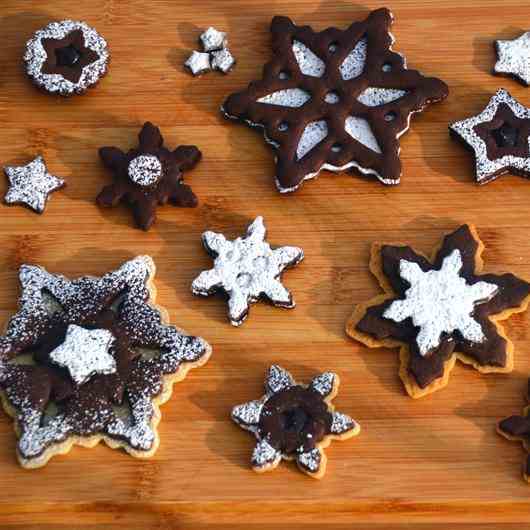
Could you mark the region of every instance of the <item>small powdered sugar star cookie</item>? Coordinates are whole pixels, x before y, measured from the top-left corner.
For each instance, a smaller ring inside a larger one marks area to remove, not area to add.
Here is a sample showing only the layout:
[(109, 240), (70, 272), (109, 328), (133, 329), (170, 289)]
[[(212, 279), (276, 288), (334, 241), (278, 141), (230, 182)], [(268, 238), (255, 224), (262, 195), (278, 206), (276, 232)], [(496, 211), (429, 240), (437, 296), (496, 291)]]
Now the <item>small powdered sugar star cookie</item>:
[(508, 172), (527, 177), (530, 177), (530, 150), (529, 146), (530, 130), (530, 109), (523, 106), (504, 89), (500, 89), (490, 100), (485, 110), (475, 116), (454, 123), (449, 127), (451, 136), (459, 140), (470, 150), (474, 152), (475, 160), (476, 179), (479, 184), (485, 184)]
[(214, 268), (203, 272), (193, 281), (192, 292), (197, 295), (207, 296), (222, 289), (228, 296), (228, 314), (230, 322), (235, 326), (241, 325), (248, 315), (250, 305), (262, 297), (266, 298), (275, 306), (292, 309), (295, 305), (291, 294), (280, 281), (280, 276), (285, 269), (296, 265), (305, 257), (301, 248), (288, 246), (272, 249), (265, 240), (266, 230), (261, 215), (248, 228), (246, 236), (240, 237), (233, 241), (228, 240), (221, 234), (208, 231), (203, 234), (203, 243), (206, 249), (215, 259)]
[(500, 74), (509, 75), (517, 79), (525, 85), (530, 85), (530, 32), (527, 32), (513, 40), (498, 40), (495, 42), (498, 58), (494, 68), (494, 73)]
[(182, 380), (190, 369), (203, 365), (211, 355), (211, 348), (202, 338), (189, 336), (169, 323), (166, 310), (155, 305), (154, 263), (149, 256), (141, 256), (123, 264), (120, 268), (101, 277), (84, 277), (74, 280), (50, 273), (40, 267), (24, 265), (20, 270), (21, 295), (18, 312), (9, 320), (4, 335), (0, 337), (0, 397), (5, 411), (14, 418), (18, 438), (17, 455), (22, 467), (33, 468), (44, 466), (55, 454), (66, 454), (75, 444), (92, 447), (102, 441), (112, 448), (121, 448), (137, 458), (148, 458), (156, 452), (159, 442), (157, 427), (161, 417), (159, 406), (169, 399), (174, 383)]
[(235, 406), (232, 411), (232, 419), (243, 428), (253, 433), (258, 441), (251, 459), (253, 469), (258, 472), (264, 472), (275, 468), (282, 459), (295, 460), (300, 470), (315, 478), (320, 478), (325, 474), (327, 458), (323, 450), (335, 439), (343, 440), (358, 435), (360, 431), (360, 425), (347, 415), (335, 411), (331, 402), (338, 392), (339, 378), (336, 374), (328, 372), (318, 375), (307, 386), (296, 383), (288, 372), (277, 365), (272, 365), (266, 377), (265, 388), (266, 393), (261, 399)]
[(449, 374), (458, 359), (482, 372), (510, 372), (513, 368), (513, 344), (506, 336), (499, 322), (526, 309), (530, 300), (530, 284), (511, 274), (480, 274), (483, 263), (481, 257), (484, 247), (473, 226), (465, 225), (445, 237), (431, 261), (408, 246), (377, 243), (373, 245), (370, 268), (386, 293), (357, 307), (346, 328), (349, 335), (370, 347), (400, 347), (400, 376), (411, 397), (419, 397), (437, 390), (448, 384)]
[(38, 213), (43, 213), (50, 193), (59, 189), (65, 186), (65, 181), (49, 173), (43, 158), (39, 156), (25, 166), (7, 166), (3, 168), (9, 182), (9, 188), (4, 199), (7, 204), (21, 204), (28, 207)]

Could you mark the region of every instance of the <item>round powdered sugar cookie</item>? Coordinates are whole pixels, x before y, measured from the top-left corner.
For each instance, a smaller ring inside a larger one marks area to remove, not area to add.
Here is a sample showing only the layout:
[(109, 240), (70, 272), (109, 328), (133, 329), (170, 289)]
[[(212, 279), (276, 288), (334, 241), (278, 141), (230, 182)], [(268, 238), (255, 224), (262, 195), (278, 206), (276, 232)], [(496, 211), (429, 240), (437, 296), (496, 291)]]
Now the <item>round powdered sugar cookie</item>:
[(401, 347), (400, 375), (411, 397), (419, 397), (437, 390), (448, 383), (449, 375), (457, 359), (483, 372), (510, 372), (513, 368), (513, 346), (499, 327), (498, 322), (526, 309), (530, 300), (530, 284), (511, 274), (481, 274), (483, 245), (473, 227), (465, 224), (446, 237), (431, 261), (407, 246), (377, 243), (373, 245), (370, 268), (386, 293), (358, 306), (346, 326), (347, 334), (370, 347)]
[(359, 434), (360, 425), (347, 415), (335, 411), (331, 402), (338, 392), (339, 378), (335, 373), (326, 372), (316, 377), (306, 386), (296, 383), (288, 372), (279, 366), (274, 365), (269, 368), (265, 383), (266, 394), (260, 399), (236, 406), (232, 411), (232, 419), (243, 428), (253, 433), (258, 441), (252, 455), (252, 466), (255, 471), (262, 472), (274, 469), (282, 459), (295, 460), (300, 470), (315, 478), (320, 478), (324, 475), (326, 467), (326, 457), (323, 449), (334, 439), (346, 439)]
[(271, 27), (274, 58), (264, 67), (262, 79), (250, 84), (246, 90), (231, 95), (220, 108), (225, 116), (264, 130), (266, 141), (276, 149), (276, 183), (280, 192), (290, 192), (299, 188), (305, 180), (315, 177), (323, 170), (338, 172), (354, 169), (362, 174), (374, 176), (385, 184), (399, 184), (401, 171), (399, 138), (409, 127), (412, 115), (423, 110), (430, 104), (445, 99), (449, 88), (439, 79), (425, 77), (418, 72), (407, 68), (404, 57), (392, 50), (394, 39), (390, 32), (393, 16), (387, 8), (371, 12), (365, 21), (354, 23), (344, 31), (333, 28), (317, 33), (310, 26), (296, 26), (288, 17), (274, 17)]
[(291, 294), (283, 285), (280, 280), (281, 275), (286, 268), (296, 266), (304, 257), (302, 248), (286, 246), (274, 249), (265, 241), (266, 229), (261, 215), (248, 227), (246, 236), (240, 237), (233, 241), (228, 240), (221, 234), (209, 231), (204, 233), (202, 238), (205, 248), (215, 259), (214, 268), (201, 273), (192, 283), (192, 292), (197, 295), (206, 296), (222, 290), (228, 295), (228, 314), (230, 322), (235, 326), (241, 325), (248, 316), (249, 305), (264, 297), (277, 307), (293, 308), (295, 304)]
[(15, 419), (15, 430), (18, 436), (17, 455), (22, 466), (29, 468), (42, 467), (54, 455), (67, 453), (74, 444), (92, 447), (102, 440), (111, 448), (122, 448), (135, 457), (144, 458), (153, 456), (159, 444), (157, 425), (161, 418), (159, 406), (170, 398), (174, 382), (182, 380), (190, 369), (203, 365), (211, 355), (211, 348), (202, 338), (190, 336), (168, 323), (167, 312), (154, 304), (155, 291), (153, 283), (155, 267), (151, 257), (141, 256), (125, 263), (118, 269), (101, 277), (84, 277), (74, 280), (50, 273), (40, 267), (24, 265), (20, 270), (21, 295), (18, 312), (10, 319), (5, 332), (0, 338), (0, 395), (4, 409)]
[(27, 73), (36, 86), (49, 93), (69, 96), (85, 92), (89, 87), (93, 86), (106, 74), (110, 57), (106, 41), (97, 31), (83, 22), (68, 20), (57, 22), (52, 22), (45, 27), (37, 31), (27, 43), (24, 58)]

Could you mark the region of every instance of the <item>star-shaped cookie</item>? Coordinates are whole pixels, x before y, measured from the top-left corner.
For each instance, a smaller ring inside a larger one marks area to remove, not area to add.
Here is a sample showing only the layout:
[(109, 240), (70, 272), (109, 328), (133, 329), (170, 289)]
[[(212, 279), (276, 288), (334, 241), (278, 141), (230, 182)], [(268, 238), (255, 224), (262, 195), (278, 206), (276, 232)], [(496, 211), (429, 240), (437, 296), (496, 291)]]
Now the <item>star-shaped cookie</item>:
[(226, 117), (236, 119), (264, 130), (266, 140), (276, 149), (277, 157), (275, 181), (280, 192), (295, 191), (306, 180), (315, 177), (323, 170), (338, 172), (353, 168), (364, 175), (373, 175), (385, 184), (399, 184), (402, 171), (399, 155), (400, 150), (399, 137), (409, 128), (411, 116), (433, 103), (445, 99), (448, 94), (448, 87), (440, 79), (423, 77), (418, 71), (408, 69), (404, 57), (392, 50), (394, 39), (390, 32), (393, 16), (387, 8), (371, 12), (365, 21), (354, 23), (344, 31), (333, 28), (317, 33), (308, 26), (298, 27), (288, 17), (274, 17), (271, 28), (274, 57), (264, 68), (262, 79), (250, 84), (246, 90), (232, 95), (225, 101), (222, 110)]
[[(522, 415), (515, 415), (504, 419), (497, 424), (497, 432), (509, 440), (521, 442), (527, 454), (523, 467), (523, 475), (525, 480), (530, 483), (530, 405), (523, 410)], [(527, 388), (526, 401), (530, 404), (530, 379), (528, 381)]]
[(7, 166), (3, 168), (9, 182), (9, 188), (4, 199), (7, 204), (21, 204), (31, 209), (40, 214), (43, 213), (50, 193), (65, 186), (65, 181), (49, 173), (43, 158), (38, 155), (34, 160), (24, 166)]
[(197, 198), (190, 187), (183, 182), (183, 171), (194, 168), (203, 156), (196, 146), (181, 146), (171, 152), (164, 145), (164, 141), (159, 128), (146, 121), (139, 134), (139, 146), (126, 152), (116, 147), (103, 147), (98, 151), (103, 164), (113, 173), (114, 183), (103, 188), (96, 200), (98, 205), (104, 207), (113, 207), (121, 202), (129, 205), (132, 209), (137, 226), (144, 230), (148, 230), (156, 220), (156, 208), (169, 202), (175, 206), (186, 207), (196, 207), (198, 203)]
[(445, 237), (441, 245), (430, 260), (408, 246), (376, 243), (372, 248), (370, 268), (384, 290), (384, 294), (357, 306), (346, 328), (348, 334), (369, 347), (400, 347), (400, 376), (410, 396), (419, 397), (435, 391), (445, 386), (457, 359), (472, 366), (480, 372), (510, 372), (513, 368), (513, 344), (507, 337), (500, 322), (515, 313), (524, 311), (530, 301), (530, 284), (511, 274), (481, 274), (483, 264), (481, 256), (484, 247), (473, 226), (465, 225)]
[(475, 167), (476, 179), (479, 184), (485, 184), (508, 172), (527, 177), (530, 176), (530, 151), (529, 147), (530, 131), (530, 109), (523, 106), (504, 89), (500, 89), (491, 99), (485, 109), (478, 115), (454, 123), (449, 127), (451, 136), (462, 142), (475, 156)]
[(527, 86), (530, 85), (530, 32), (526, 32), (519, 37), (513, 40), (499, 40), (495, 41), (498, 59), (494, 67), (494, 73), (498, 74), (509, 75), (517, 79)]
[(332, 402), (338, 391), (339, 376), (331, 372), (325, 372), (315, 377), (308, 386), (296, 383), (288, 372), (279, 366), (274, 365), (269, 368), (265, 383), (265, 394), (261, 399), (248, 402), (233, 408), (232, 419), (243, 428), (253, 433), (258, 441), (252, 456), (252, 468), (258, 472), (264, 472), (275, 468), (282, 459), (295, 460), (300, 470), (315, 478), (320, 478), (325, 474), (327, 458), (323, 450), (335, 439), (343, 440), (359, 434), (360, 425), (347, 415), (335, 411)]
[(248, 316), (249, 305), (262, 297), (266, 298), (275, 306), (286, 308), (293, 308), (295, 304), (291, 294), (280, 281), (281, 274), (287, 268), (297, 265), (304, 257), (303, 250), (297, 247), (287, 246), (274, 249), (265, 241), (266, 229), (264, 225), (263, 218), (259, 215), (248, 228), (246, 236), (240, 237), (233, 241), (227, 240), (224, 235), (209, 231), (205, 232), (201, 238), (206, 249), (214, 259), (214, 268), (203, 272), (192, 282), (192, 292), (197, 295), (207, 296), (222, 289), (228, 296), (228, 314), (230, 322), (235, 326), (241, 325)]

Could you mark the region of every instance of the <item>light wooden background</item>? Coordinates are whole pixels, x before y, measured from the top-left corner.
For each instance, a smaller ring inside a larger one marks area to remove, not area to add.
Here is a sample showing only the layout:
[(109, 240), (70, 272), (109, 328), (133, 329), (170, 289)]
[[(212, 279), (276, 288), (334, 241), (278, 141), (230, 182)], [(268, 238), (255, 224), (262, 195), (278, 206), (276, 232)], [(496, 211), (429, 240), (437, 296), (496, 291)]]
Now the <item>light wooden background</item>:
[[(448, 138), (447, 123), (481, 110), (497, 87), (505, 87), (524, 104), (530, 104), (530, 91), (513, 81), (489, 75), (494, 62), (493, 39), (516, 37), (530, 26), (530, 6), (526, 0), (396, 0), (389, 6), (395, 12), (396, 49), (406, 54), (410, 66), (444, 79), (450, 85), (451, 97), (414, 120), (412, 130), (402, 139), (404, 171), (402, 185), (394, 189), (355, 176), (324, 174), (294, 195), (281, 196), (274, 189), (272, 155), (258, 133), (220, 118), (218, 108), (224, 97), (255, 79), (270, 56), (268, 27), (273, 14), (284, 14), (320, 29), (333, 25), (344, 27), (381, 5), (375, 2), (276, 0), (150, 0), (32, 1), (0, 0), (0, 164), (23, 163), (42, 152), (53, 172), (68, 179), (68, 188), (53, 195), (45, 214), (40, 217), (22, 208), (0, 206), (0, 319), (5, 320), (15, 310), (18, 293), (17, 270), (22, 263), (36, 263), (66, 275), (101, 274), (137, 254), (150, 253), (158, 265), (159, 302), (169, 308), (172, 321), (190, 332), (204, 336), (215, 348), (210, 364), (191, 373), (163, 408), (160, 449), (151, 461), (139, 461), (102, 445), (92, 450), (76, 448), (67, 456), (54, 458), (43, 470), (24, 471), (14, 461), (15, 438), (9, 418), (0, 415), (0, 528), (88, 529), (303, 528), (317, 528), (325, 521), (339, 528), (371, 529), (484, 528), (527, 528), (530, 524), (530, 487), (521, 479), (522, 448), (499, 437), (493, 429), (498, 418), (521, 411), (530, 364), (530, 314), (515, 315), (506, 326), (517, 347), (513, 374), (483, 376), (459, 365), (446, 389), (416, 402), (405, 395), (398, 376), (397, 351), (367, 350), (346, 337), (343, 328), (354, 304), (379, 292), (368, 270), (369, 245), (376, 239), (402, 240), (428, 253), (442, 235), (464, 221), (475, 223), (488, 248), (485, 255), (488, 271), (509, 270), (530, 279), (530, 182), (508, 175), (480, 189), (473, 182), (471, 156)], [(272, 362), (280, 363), (302, 380), (324, 369), (338, 371), (343, 383), (335, 405), (362, 423), (362, 436), (330, 447), (327, 476), (319, 483), (286, 464), (266, 476), (253, 474), (248, 465), (254, 438), (229, 421), (230, 406), (260, 396), (265, 369)], [(211, 263), (200, 244), (200, 232), (210, 228), (236, 237), (257, 214), (265, 215), (271, 243), (303, 246), (307, 260), (284, 276), (299, 306), (291, 312), (256, 304), (243, 328), (234, 329), (226, 322), (224, 302), (220, 298), (199, 299), (190, 294), (191, 279)], [(198, 210), (160, 209), (157, 226), (146, 234), (132, 227), (129, 209), (99, 210), (93, 202), (97, 192), (111, 180), (96, 156), (101, 145), (132, 146), (145, 119), (160, 125), (169, 145), (194, 143), (202, 149), (205, 160), (186, 178), (202, 202)], [(64, 101), (37, 92), (24, 77), (21, 64), (24, 43), (31, 33), (53, 19), (84, 19), (107, 37), (113, 55), (110, 72), (97, 89), (82, 97)], [(195, 80), (181, 66), (202, 28), (210, 25), (226, 30), (239, 65), (227, 78), (216, 72)]]

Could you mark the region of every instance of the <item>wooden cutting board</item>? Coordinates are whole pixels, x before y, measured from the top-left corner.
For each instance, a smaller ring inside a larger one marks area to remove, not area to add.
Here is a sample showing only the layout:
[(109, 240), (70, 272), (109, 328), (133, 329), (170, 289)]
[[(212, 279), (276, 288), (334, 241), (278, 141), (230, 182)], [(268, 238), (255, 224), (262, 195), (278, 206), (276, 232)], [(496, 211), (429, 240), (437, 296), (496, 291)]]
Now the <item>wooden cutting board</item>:
[[(447, 123), (481, 111), (496, 88), (505, 87), (524, 104), (530, 105), (530, 91), (512, 80), (489, 75), (494, 63), (493, 39), (515, 37), (530, 27), (530, 6), (526, 0), (394, 0), (390, 6), (395, 14), (396, 49), (406, 55), (410, 66), (448, 82), (450, 98), (414, 119), (411, 131), (402, 138), (404, 177), (396, 189), (350, 175), (323, 174), (293, 195), (281, 196), (273, 187), (273, 156), (258, 133), (220, 118), (219, 106), (227, 95), (257, 78), (270, 53), (268, 26), (273, 15), (283, 14), (319, 29), (334, 25), (343, 28), (381, 5), (376, 2), (273, 0), (93, 0), (89, 2), (1, 0), (0, 15), (0, 165), (23, 163), (42, 152), (53, 172), (66, 178), (69, 187), (53, 195), (43, 217), (21, 208), (0, 206), (0, 317), (5, 320), (15, 311), (18, 297), (17, 268), (23, 263), (35, 263), (65, 275), (102, 274), (134, 255), (149, 253), (157, 262), (159, 302), (168, 308), (173, 323), (210, 341), (215, 351), (208, 365), (192, 372), (162, 409), (161, 446), (153, 460), (139, 461), (101, 445), (91, 450), (76, 448), (37, 471), (22, 470), (15, 461), (15, 439), (10, 418), (0, 415), (0, 528), (71, 529), (319, 528), (325, 522), (336, 527), (362, 529), (445, 528), (518, 528), (530, 526), (530, 487), (521, 479), (522, 448), (495, 434), (496, 420), (521, 411), (530, 364), (530, 314), (515, 315), (506, 326), (516, 346), (515, 369), (512, 374), (483, 376), (463, 365), (455, 368), (448, 388), (418, 401), (407, 397), (399, 380), (397, 351), (368, 350), (345, 336), (344, 325), (354, 305), (379, 291), (368, 270), (369, 246), (376, 239), (404, 241), (426, 252), (446, 233), (463, 221), (475, 223), (486, 245), (486, 271), (508, 270), (530, 279), (530, 183), (508, 175), (482, 188), (474, 185), (471, 157), (448, 137)], [(270, 474), (257, 475), (248, 468), (253, 439), (229, 420), (230, 406), (260, 396), (266, 367), (279, 362), (301, 381), (324, 369), (338, 372), (343, 382), (335, 405), (358, 420), (364, 429), (359, 437), (328, 448), (328, 473), (322, 481), (313, 481), (286, 463)], [(220, 298), (198, 299), (189, 292), (192, 278), (211, 263), (200, 244), (200, 232), (211, 228), (235, 238), (256, 215), (264, 215), (272, 245), (295, 244), (305, 249), (306, 261), (283, 277), (299, 304), (293, 312), (262, 305), (253, 306), (249, 320), (238, 330), (226, 323), (226, 305)], [(204, 161), (186, 177), (202, 203), (196, 210), (160, 208), (158, 224), (147, 234), (134, 228), (127, 208), (102, 211), (93, 203), (97, 192), (111, 179), (98, 160), (97, 148), (103, 145), (132, 146), (142, 123), (148, 119), (160, 126), (169, 146), (196, 144), (204, 151)], [(85, 19), (106, 37), (113, 53), (110, 72), (97, 89), (84, 96), (63, 101), (37, 92), (25, 78), (21, 64), (24, 43), (31, 33), (53, 19)], [(228, 77), (212, 73), (196, 80), (181, 69), (201, 30), (210, 24), (227, 31), (239, 65)]]

